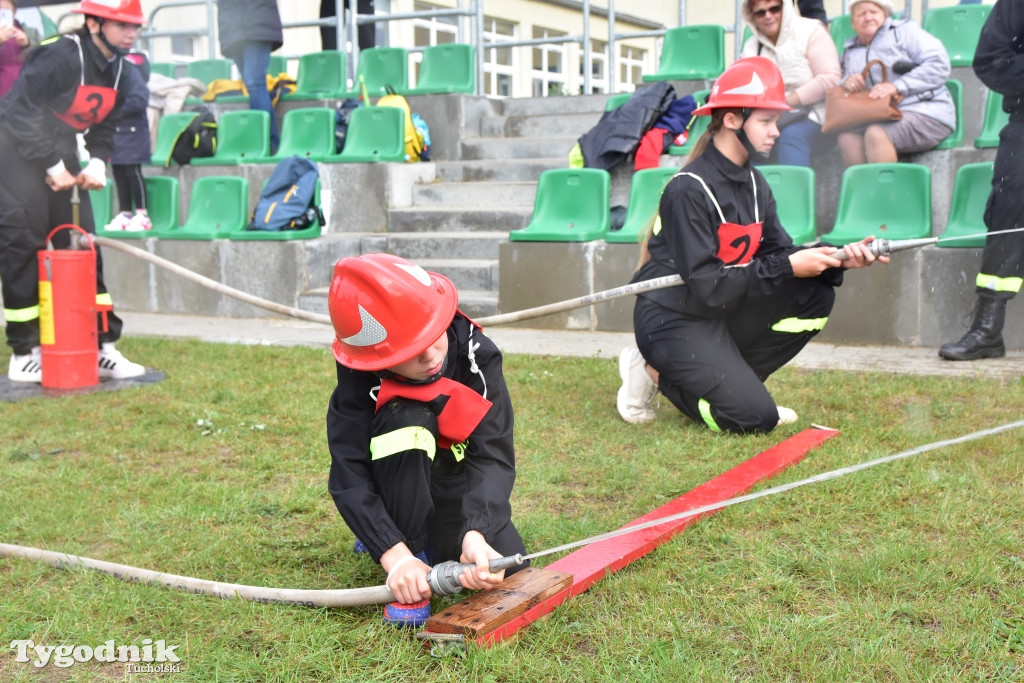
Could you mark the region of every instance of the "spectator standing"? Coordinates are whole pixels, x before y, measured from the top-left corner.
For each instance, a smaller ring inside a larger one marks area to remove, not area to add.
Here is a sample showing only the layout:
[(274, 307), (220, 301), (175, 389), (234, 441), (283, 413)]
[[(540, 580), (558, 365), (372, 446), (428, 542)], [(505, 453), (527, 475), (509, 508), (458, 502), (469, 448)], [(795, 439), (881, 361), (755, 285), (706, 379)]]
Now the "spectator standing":
[(839, 83), (841, 69), (835, 45), (828, 32), (820, 22), (814, 19), (798, 16), (792, 5), (784, 0), (745, 0), (742, 6), (742, 14), (754, 33), (743, 46), (742, 57), (749, 57), (759, 55), (769, 59), (779, 66), (785, 84), (786, 103), (795, 110), (783, 114), (779, 121), (780, 134), (769, 162), (787, 165), (809, 166), (814, 145), (821, 136), (821, 124), (824, 119), (824, 101), (828, 89)]
[(270, 143), (271, 153), (275, 153), (279, 147), (280, 139), (276, 115), (267, 86), (267, 79), (270, 54), (283, 45), (283, 29), (276, 0), (218, 0), (218, 25), (221, 53), (235, 62), (249, 95), (250, 109), (265, 111), (270, 115)]
[[(1002, 130), (993, 170), (993, 183), (983, 219), (990, 232), (1021, 227), (1024, 214), (1024, 173), (1020, 165), (1024, 152), (1024, 42), (1024, 5), (1018, 0), (997, 0), (982, 29), (973, 62), (973, 69), (982, 83), (1003, 96), (1003, 107), (1009, 114), (1009, 121)], [(949, 360), (968, 360), (1005, 356), (1005, 346), (1002, 336), (1007, 302), (1019, 292), (1024, 281), (1024, 234), (990, 234), (986, 239), (980, 270), (976, 277), (976, 304), (970, 329), (962, 339), (942, 346), (938, 355)]]
[[(904, 117), (899, 121), (872, 124), (863, 129), (839, 133), (838, 144), (845, 167), (865, 163), (896, 163), (899, 154), (929, 151), (954, 131), (956, 124), (955, 105), (945, 83), (951, 72), (949, 57), (942, 42), (909, 19), (893, 20), (893, 0), (857, 0), (850, 8), (851, 23), (856, 35), (847, 41), (842, 57), (843, 87), (848, 92), (870, 89), (871, 98), (889, 98), (895, 95), (903, 96), (898, 106)], [(888, 82), (874, 82), (876, 68), (866, 81), (861, 73), (869, 60), (881, 60), (888, 68)]]
[(150, 65), (145, 55), (139, 52), (132, 52), (125, 58), (132, 66), (124, 70), (124, 104), (114, 134), (114, 150), (110, 160), (118, 197), (120, 213), (105, 227), (110, 230), (142, 231), (152, 229), (152, 224), (148, 216), (146, 190), (141, 164), (149, 163), (152, 155), (148, 117), (148, 105), (150, 93), (147, 83), (150, 73)]
[(40, 36), (35, 29), (20, 24), (15, 17), (17, 6), (15, 0), (0, 0), (0, 97), (6, 94), (12, 87), (20, 72), (27, 51), (39, 44)]

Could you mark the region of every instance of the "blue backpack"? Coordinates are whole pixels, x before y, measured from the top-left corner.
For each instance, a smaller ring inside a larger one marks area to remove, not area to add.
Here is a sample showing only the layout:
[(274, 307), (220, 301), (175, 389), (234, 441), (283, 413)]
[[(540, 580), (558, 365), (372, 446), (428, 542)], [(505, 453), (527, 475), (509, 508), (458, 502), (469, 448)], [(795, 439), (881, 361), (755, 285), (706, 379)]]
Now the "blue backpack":
[(281, 231), (307, 228), (315, 222), (322, 226), (326, 223), (321, 208), (316, 201), (316, 191), (319, 178), (316, 163), (306, 157), (292, 156), (280, 161), (272, 172), (265, 185), (252, 215), (247, 230)]

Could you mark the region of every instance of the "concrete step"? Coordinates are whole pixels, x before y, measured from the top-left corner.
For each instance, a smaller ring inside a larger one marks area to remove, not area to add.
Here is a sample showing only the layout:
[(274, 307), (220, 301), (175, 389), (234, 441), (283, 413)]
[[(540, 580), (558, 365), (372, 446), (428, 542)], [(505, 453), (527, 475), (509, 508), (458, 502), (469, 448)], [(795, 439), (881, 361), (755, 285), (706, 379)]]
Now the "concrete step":
[(577, 112), (560, 114), (521, 116), (503, 116), (485, 117), (481, 119), (481, 137), (527, 137), (580, 136), (591, 129), (599, 120), (603, 112)]
[(543, 171), (553, 168), (565, 168), (568, 164), (567, 157), (548, 157), (520, 159), (512, 159), (497, 161), (492, 159), (442, 162), (436, 162), (437, 180), (448, 182), (492, 181), (535, 181)]
[(521, 229), (527, 226), (532, 215), (532, 204), (519, 207), (482, 207), (478, 205), (425, 207), (394, 209), (388, 211), (388, 228), (390, 233), (411, 233), (424, 235), (437, 231), (449, 232), (460, 231), (467, 233), (490, 232), (502, 232), (506, 233), (510, 230)]
[(449, 259), (498, 259), (499, 244), (508, 240), (508, 230), (504, 231), (476, 232), (459, 231), (455, 232), (416, 232), (394, 233), (387, 235), (386, 251), (417, 262), (423, 259), (437, 258), (441, 255)]
[[(496, 291), (460, 289), (458, 306), (461, 311), (471, 318), (479, 318), (498, 314), (498, 296)], [(311, 312), (325, 315), (329, 313), (327, 304), (329, 288), (325, 287), (306, 291), (299, 296), (299, 308)]]
[(485, 159), (503, 162), (508, 159), (540, 158), (561, 155), (563, 166), (568, 166), (568, 154), (577, 141), (578, 135), (571, 136), (518, 138), (482, 138), (474, 140), (464, 140), (461, 144), (462, 158), (468, 160), (481, 160)]
[(578, 95), (570, 97), (516, 98), (502, 100), (502, 113), (506, 116), (525, 116), (563, 114), (569, 112), (578, 113), (593, 112), (598, 113), (603, 112), (609, 94), (594, 94), (592, 95)]
[(506, 181), (504, 182), (448, 182), (417, 185), (413, 187), (413, 205), (419, 207), (442, 206), (484, 206), (495, 207), (504, 206), (520, 208), (533, 206), (536, 193), (536, 181)]
[(426, 270), (439, 273), (452, 281), (460, 292), (478, 290), (490, 292), (497, 298), (498, 282), (498, 259), (438, 259), (426, 258), (418, 260), (417, 264)]

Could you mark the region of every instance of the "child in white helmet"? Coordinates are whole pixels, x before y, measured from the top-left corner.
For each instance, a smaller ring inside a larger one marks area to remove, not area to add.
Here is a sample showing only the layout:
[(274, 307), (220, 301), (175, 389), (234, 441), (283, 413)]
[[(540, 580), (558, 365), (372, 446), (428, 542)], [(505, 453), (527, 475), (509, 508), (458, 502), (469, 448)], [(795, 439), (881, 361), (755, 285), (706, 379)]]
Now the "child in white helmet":
[(492, 575), (487, 568), (491, 559), (525, 552), (523, 540), (511, 520), (510, 496), (515, 478), (512, 407), (502, 372), (502, 354), (474, 322), (457, 310), (458, 295), (450, 280), (391, 254), (369, 254), (337, 262), (329, 295), (330, 316), (336, 333), (333, 350), (337, 363), (338, 384), (328, 405), (327, 436), (332, 459), (328, 487), (343, 518), (360, 542), (388, 573), (386, 584), (398, 600), (384, 608), (387, 621), (419, 625), (428, 617), (430, 590), (426, 577), (432, 563), (450, 560), (476, 564), (476, 571), (462, 573), (461, 584), (468, 589), (491, 589), (519, 567)]

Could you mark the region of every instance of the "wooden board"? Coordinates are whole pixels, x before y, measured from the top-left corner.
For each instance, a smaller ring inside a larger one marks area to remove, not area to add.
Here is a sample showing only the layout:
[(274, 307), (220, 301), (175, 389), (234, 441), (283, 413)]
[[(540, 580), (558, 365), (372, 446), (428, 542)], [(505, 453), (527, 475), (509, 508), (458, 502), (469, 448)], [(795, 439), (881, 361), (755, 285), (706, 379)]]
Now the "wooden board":
[[(572, 574), (571, 586), (518, 610), (520, 614), (495, 626), (475, 639), (478, 646), (484, 646), (500, 641), (547, 614), (571, 597), (585, 590), (597, 581), (648, 553), (703, 517), (711, 515), (713, 511), (702, 516), (685, 518), (582, 547), (547, 566), (545, 570)], [(624, 526), (628, 526), (726, 500), (744, 494), (757, 483), (775, 475), (804, 458), (809, 451), (838, 435), (839, 431), (824, 429), (807, 429), (700, 485), (685, 494)], [(427, 630), (432, 630), (428, 620)]]
[(448, 608), (429, 618), (425, 626), (427, 632), (450, 634), (463, 634), (469, 639), (475, 639), (518, 617), (533, 606), (567, 590), (572, 581), (572, 575), (546, 569), (528, 567), (514, 574), (493, 590), (478, 591), (463, 601)]

